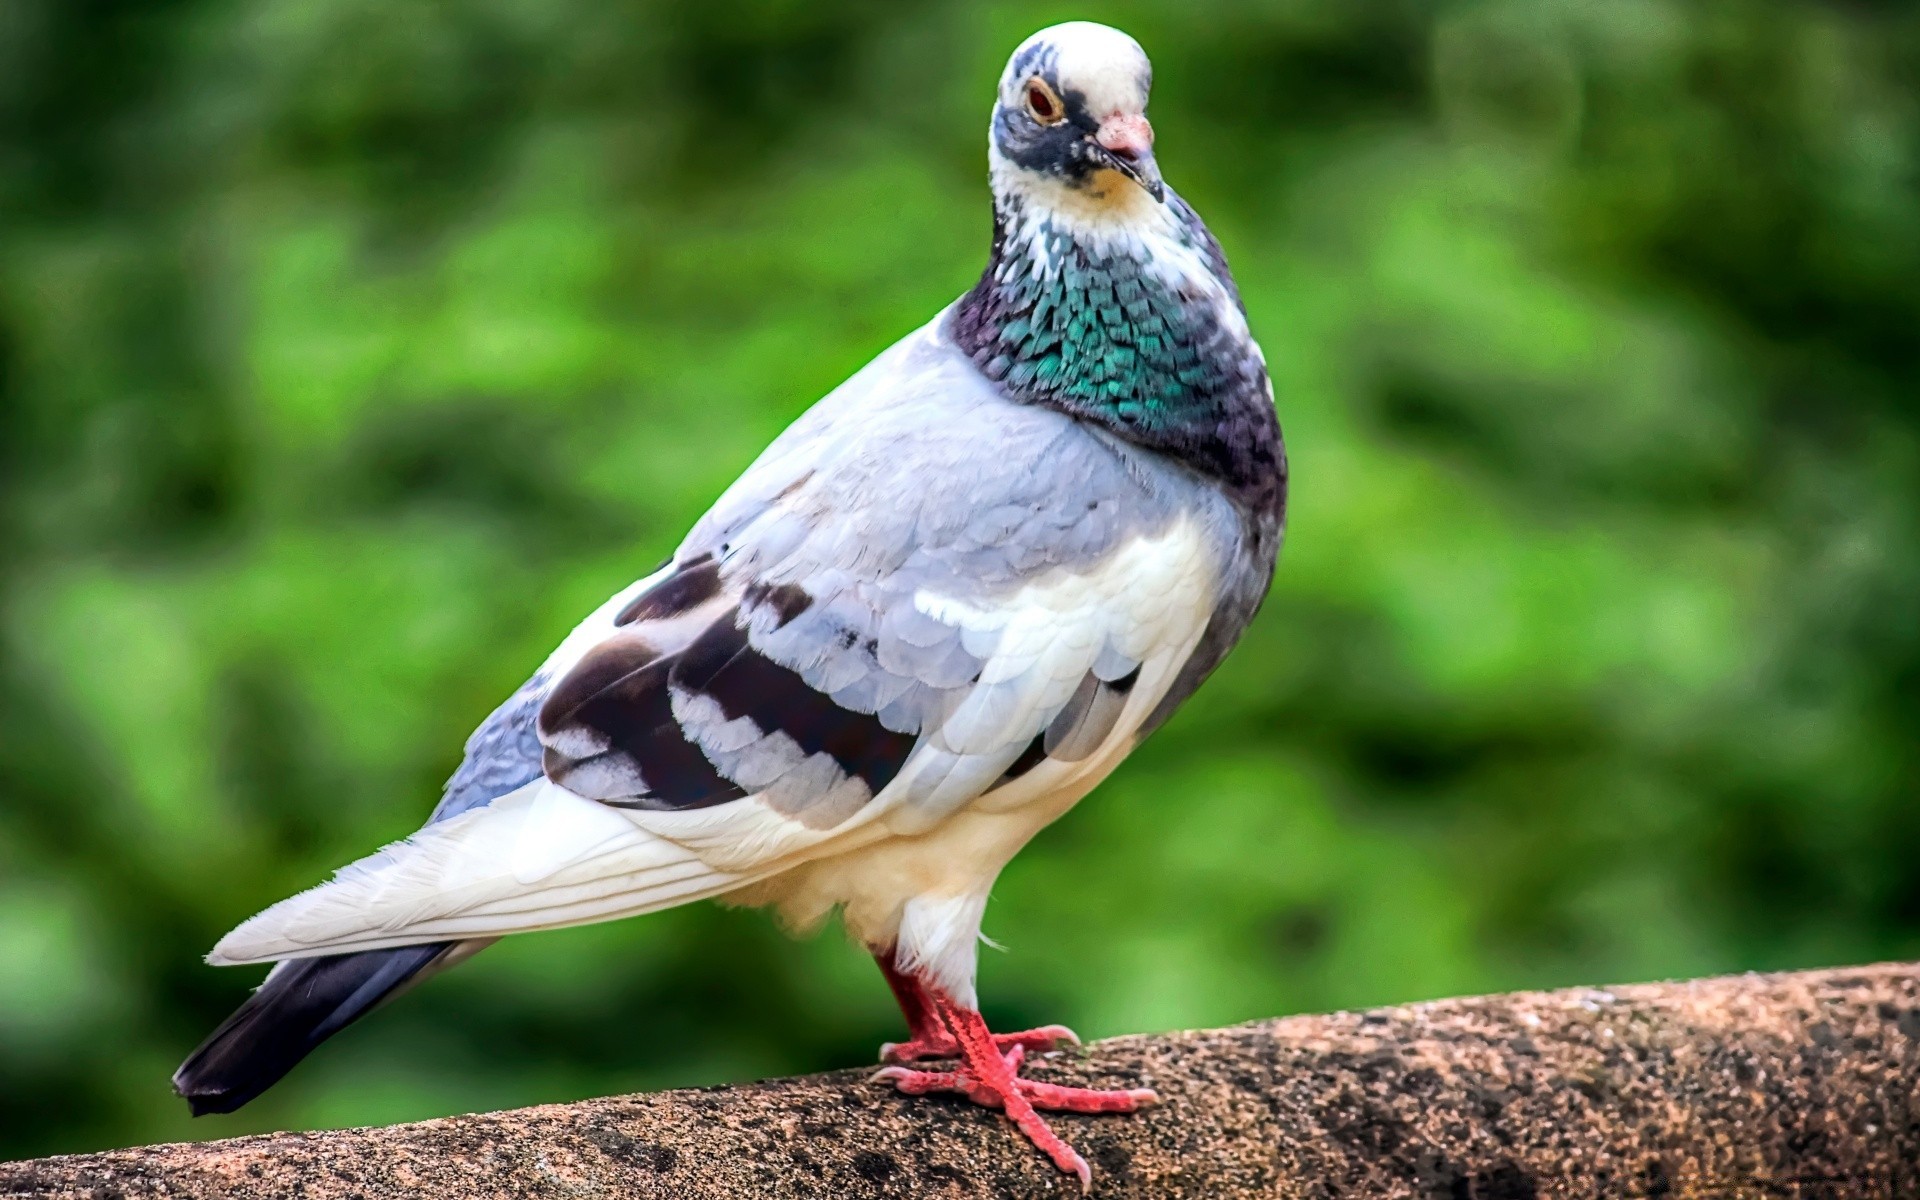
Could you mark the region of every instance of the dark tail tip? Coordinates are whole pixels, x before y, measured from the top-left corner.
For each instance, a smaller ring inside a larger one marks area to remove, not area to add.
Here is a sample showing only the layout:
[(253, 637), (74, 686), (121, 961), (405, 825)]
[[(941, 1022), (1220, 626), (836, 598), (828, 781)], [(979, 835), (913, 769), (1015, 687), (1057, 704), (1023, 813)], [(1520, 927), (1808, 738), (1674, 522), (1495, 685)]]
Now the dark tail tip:
[(439, 943), (291, 961), (279, 964), (260, 987), (193, 1052), (172, 1077), (175, 1091), (187, 1100), (193, 1116), (235, 1111), (274, 1085), (318, 1045), (411, 980), (453, 947), (451, 943)]

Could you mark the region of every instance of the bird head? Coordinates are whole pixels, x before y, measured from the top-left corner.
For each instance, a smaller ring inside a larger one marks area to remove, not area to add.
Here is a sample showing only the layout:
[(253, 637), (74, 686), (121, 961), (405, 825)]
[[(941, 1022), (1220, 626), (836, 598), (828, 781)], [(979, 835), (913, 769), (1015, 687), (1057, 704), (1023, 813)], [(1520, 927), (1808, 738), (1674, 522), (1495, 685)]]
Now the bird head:
[(1057, 207), (1116, 212), (1162, 203), (1166, 194), (1153, 154), (1153, 130), (1145, 115), (1151, 82), (1151, 64), (1137, 41), (1119, 30), (1092, 22), (1069, 22), (1038, 31), (1015, 50), (1002, 76), (991, 125), (990, 152), (998, 187)]

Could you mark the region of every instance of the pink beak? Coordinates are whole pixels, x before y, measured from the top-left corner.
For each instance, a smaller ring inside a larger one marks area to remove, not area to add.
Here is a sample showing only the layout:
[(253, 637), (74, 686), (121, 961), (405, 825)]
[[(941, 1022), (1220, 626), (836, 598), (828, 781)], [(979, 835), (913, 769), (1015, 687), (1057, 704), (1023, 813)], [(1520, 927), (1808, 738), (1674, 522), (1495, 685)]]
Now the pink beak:
[(1159, 202), (1164, 200), (1164, 187), (1152, 153), (1154, 134), (1150, 124), (1143, 114), (1115, 113), (1101, 122), (1093, 139), (1106, 154), (1112, 168), (1130, 177)]
[(1101, 122), (1095, 140), (1104, 148), (1124, 158), (1139, 159), (1147, 157), (1150, 153), (1154, 138), (1152, 127), (1143, 114), (1116, 114)]

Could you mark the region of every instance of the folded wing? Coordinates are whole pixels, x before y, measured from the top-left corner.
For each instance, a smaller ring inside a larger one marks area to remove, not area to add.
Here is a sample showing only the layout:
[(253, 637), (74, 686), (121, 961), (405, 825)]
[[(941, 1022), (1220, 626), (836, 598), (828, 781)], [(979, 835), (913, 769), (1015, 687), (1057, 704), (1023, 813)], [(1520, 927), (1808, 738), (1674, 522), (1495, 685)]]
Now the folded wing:
[[(791, 430), (694, 531), (672, 564), (613, 598), (568, 638), (498, 723), (518, 772), (537, 737), (542, 776), (504, 797), (464, 808), (453, 790), (429, 827), (242, 925), (214, 951), (217, 962), (257, 961), (547, 928), (640, 913), (721, 893), (873, 839), (921, 831), (996, 788), (1064, 786), (1079, 769), (1104, 771), (1124, 752), (1206, 628), (1234, 534), (1232, 515), (1178, 478), (1144, 475), (1140, 464), (1053, 413), (995, 408), (994, 446), (944, 412), (941, 436), (904, 401), (873, 409), (855, 437), (823, 438), (832, 401)], [(937, 358), (915, 385), (952, 408), (955, 383)], [(966, 460), (968, 470), (891, 451)]]

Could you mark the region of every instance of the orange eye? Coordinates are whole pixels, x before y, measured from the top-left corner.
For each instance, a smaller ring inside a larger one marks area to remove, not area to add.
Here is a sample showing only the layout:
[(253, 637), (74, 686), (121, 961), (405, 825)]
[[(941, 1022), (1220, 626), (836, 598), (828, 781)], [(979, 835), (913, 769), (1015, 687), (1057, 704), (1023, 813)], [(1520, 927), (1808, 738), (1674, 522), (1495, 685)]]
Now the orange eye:
[(1058, 98), (1042, 80), (1034, 79), (1028, 83), (1026, 94), (1026, 105), (1034, 119), (1045, 126), (1058, 123), (1064, 116), (1063, 106)]

